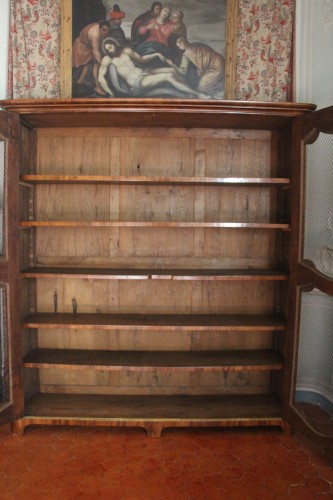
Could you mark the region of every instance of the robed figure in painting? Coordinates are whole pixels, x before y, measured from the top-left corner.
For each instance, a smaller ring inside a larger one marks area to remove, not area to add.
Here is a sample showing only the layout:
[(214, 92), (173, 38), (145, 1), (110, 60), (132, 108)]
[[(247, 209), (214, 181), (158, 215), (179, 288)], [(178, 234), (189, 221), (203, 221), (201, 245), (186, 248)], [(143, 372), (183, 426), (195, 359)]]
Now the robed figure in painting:
[(142, 35), (139, 33), (139, 29), (146, 24), (151, 20), (159, 15), (162, 9), (162, 4), (159, 2), (153, 2), (150, 9), (137, 17), (133, 22), (131, 28), (131, 43), (133, 50), (149, 36), (147, 32), (146, 35)]

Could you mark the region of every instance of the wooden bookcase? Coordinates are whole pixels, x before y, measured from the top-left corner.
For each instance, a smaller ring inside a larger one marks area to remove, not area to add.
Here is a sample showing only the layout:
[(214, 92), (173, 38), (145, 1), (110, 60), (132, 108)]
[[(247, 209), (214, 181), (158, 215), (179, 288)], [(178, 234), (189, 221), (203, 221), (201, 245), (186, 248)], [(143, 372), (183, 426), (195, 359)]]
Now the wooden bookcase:
[(22, 433), (27, 425), (44, 424), (142, 426), (151, 436), (159, 436), (163, 428), (179, 426), (288, 426), (282, 410), (291, 369), (286, 350), (291, 245), (297, 247), (292, 228), (292, 134), (294, 118), (314, 110), (314, 106), (289, 103), (273, 103), (135, 100), (66, 100), (5, 101), (6, 114), (20, 115), (20, 158), (17, 183), (9, 188), (19, 199), (19, 219), (9, 238), (19, 238), (20, 247), (9, 257), (17, 262), (17, 276), (11, 272), (11, 286), (18, 289), (16, 313), (20, 310), (20, 331), (13, 334), (22, 372), (15, 387), (14, 432)]

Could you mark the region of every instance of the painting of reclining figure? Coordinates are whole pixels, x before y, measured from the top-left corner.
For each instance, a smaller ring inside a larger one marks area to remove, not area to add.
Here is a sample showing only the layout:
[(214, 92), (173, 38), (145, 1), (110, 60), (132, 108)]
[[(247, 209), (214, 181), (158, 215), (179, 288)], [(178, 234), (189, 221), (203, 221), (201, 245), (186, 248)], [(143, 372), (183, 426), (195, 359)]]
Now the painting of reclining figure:
[(170, 3), (152, 2), (145, 0), (128, 0), (115, 4), (105, 0), (72, 0), (72, 97), (154, 97), (171, 98), (224, 99), (227, 0), (175, 0)]

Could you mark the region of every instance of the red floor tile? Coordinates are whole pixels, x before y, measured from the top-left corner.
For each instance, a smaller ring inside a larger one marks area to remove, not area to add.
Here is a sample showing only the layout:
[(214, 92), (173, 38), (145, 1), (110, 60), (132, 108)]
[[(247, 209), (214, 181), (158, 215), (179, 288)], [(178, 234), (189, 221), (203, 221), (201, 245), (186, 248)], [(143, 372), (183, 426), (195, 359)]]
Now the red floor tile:
[(247, 500), (318, 499), (333, 498), (333, 469), (318, 453), (317, 449), (299, 436), (294, 437), (283, 435), (279, 429), (192, 430), (167, 430), (159, 440), (146, 437), (143, 431), (132, 429), (117, 429), (54, 427), (28, 428), (24, 436), (12, 436), (8, 426), (0, 427), (0, 500), (79, 500)]

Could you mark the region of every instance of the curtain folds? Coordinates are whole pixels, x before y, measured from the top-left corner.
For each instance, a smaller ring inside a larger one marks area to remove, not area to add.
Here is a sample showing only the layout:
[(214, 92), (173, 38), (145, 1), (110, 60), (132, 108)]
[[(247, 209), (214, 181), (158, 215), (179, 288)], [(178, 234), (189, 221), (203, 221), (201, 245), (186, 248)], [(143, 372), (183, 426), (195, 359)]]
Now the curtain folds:
[(293, 43), (293, 35), (295, 0), (239, 0), (239, 7), (237, 49), (236, 82), (236, 94), (238, 100), (287, 101), (292, 99)]
[(60, 97), (60, 0), (10, 0), (10, 24), (8, 90), (8, 98), (51, 98)]

